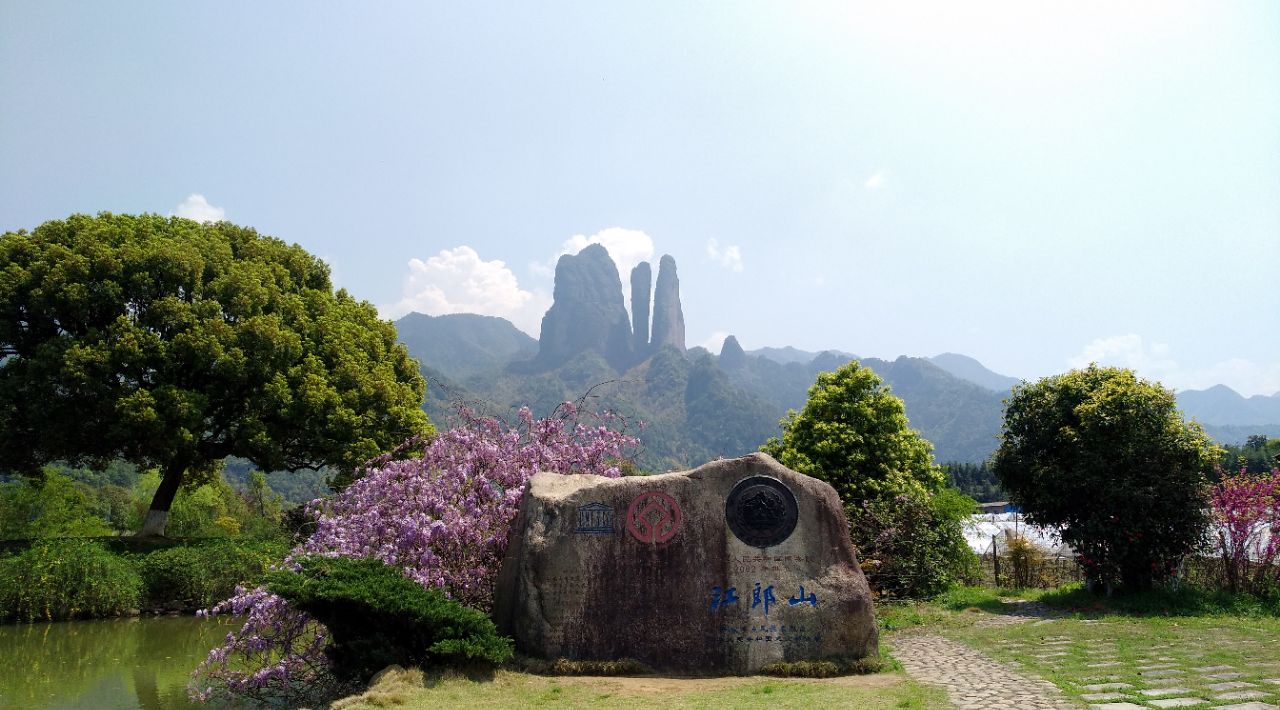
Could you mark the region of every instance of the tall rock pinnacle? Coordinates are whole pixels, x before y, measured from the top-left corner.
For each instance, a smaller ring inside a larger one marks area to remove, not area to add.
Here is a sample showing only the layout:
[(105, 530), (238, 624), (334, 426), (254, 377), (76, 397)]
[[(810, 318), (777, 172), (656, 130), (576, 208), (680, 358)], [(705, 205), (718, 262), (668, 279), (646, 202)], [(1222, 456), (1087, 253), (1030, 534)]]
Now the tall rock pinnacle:
[(729, 335), (723, 342), (721, 351), (719, 357), (719, 363), (722, 368), (726, 370), (738, 369), (745, 364), (747, 356), (735, 336)]
[(675, 260), (669, 255), (663, 255), (660, 261), (653, 302), (651, 349), (655, 351), (665, 345), (672, 345), (682, 352), (685, 350), (685, 325), (680, 300), (678, 279)]
[(640, 262), (633, 269), (630, 275), (632, 323), (633, 330), (632, 343), (632, 348), (635, 353), (643, 353), (647, 351), (649, 342), (652, 277), (651, 265), (647, 262)]
[(631, 330), (622, 297), (621, 282), (617, 268), (604, 247), (593, 243), (575, 255), (562, 255), (556, 264), (553, 304), (543, 318), (536, 362), (543, 367), (557, 367), (578, 353), (591, 349), (601, 353), (615, 369), (628, 366), (632, 357)]

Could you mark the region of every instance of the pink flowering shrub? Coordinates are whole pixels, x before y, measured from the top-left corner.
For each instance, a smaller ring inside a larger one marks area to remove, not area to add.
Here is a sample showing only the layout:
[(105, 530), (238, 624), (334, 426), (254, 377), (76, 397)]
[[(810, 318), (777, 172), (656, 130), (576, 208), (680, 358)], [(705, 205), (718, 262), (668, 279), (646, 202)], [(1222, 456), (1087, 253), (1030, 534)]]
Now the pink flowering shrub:
[(1238, 475), (1224, 478), (1212, 491), (1212, 504), (1214, 519), (1217, 525), (1216, 551), (1222, 560), (1226, 585), (1231, 592), (1248, 591), (1259, 593), (1273, 591), (1280, 579), (1280, 568), (1277, 564), (1280, 553), (1280, 469), (1273, 468), (1269, 475), (1249, 475), (1243, 468)]
[[(515, 425), (460, 409), (460, 423), (427, 442), (409, 441), (402, 448), (424, 446), (421, 457), (397, 460), (390, 454), (365, 464), (364, 475), (332, 498), (313, 501), (307, 508), (317, 519), (317, 530), (291, 553), (285, 564), (302, 555), (372, 557), (404, 570), (405, 575), (426, 587), (438, 587), (466, 606), (488, 611), (508, 535), (527, 483), (535, 472), (580, 473), (616, 477), (638, 442), (613, 415), (580, 415), (575, 405), (566, 402), (550, 417), (536, 420), (527, 407), (520, 410)], [(327, 637), (325, 628), (263, 588), (238, 590), (235, 596), (215, 606), (209, 613), (247, 614), (243, 628), (227, 637), (195, 671), (189, 690), (193, 698), (206, 701), (223, 692), (269, 702), (322, 696), (335, 690), (323, 653)], [(581, 423), (588, 416), (597, 420), (594, 427)]]

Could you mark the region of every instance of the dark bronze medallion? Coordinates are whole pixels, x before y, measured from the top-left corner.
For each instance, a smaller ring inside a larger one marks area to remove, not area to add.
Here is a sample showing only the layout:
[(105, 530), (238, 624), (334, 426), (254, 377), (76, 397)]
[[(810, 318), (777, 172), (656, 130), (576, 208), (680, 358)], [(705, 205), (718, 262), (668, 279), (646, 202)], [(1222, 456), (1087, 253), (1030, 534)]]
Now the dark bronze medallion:
[(754, 547), (765, 548), (779, 544), (787, 539), (795, 529), (798, 518), (798, 509), (795, 497), (788, 487), (777, 479), (765, 476), (752, 476), (739, 481), (730, 492), (726, 504), (726, 519), (731, 530), (741, 541)]

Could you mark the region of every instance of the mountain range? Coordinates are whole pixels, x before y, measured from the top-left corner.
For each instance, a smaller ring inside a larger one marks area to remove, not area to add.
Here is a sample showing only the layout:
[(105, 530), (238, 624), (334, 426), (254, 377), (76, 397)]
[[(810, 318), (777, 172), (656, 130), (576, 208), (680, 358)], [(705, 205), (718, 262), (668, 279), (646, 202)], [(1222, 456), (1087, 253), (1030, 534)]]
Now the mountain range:
[[(974, 358), (949, 352), (929, 358), (901, 357), (890, 361), (831, 350), (814, 353), (789, 347), (744, 351), (734, 336), (725, 339), (719, 355), (700, 348), (687, 349), (676, 262), (670, 255), (661, 258), (655, 286), (649, 263), (641, 263), (630, 273), (631, 313), (624, 307), (620, 274), (604, 248), (593, 244), (575, 255), (563, 255), (557, 264), (553, 303), (543, 320), (540, 339), (535, 340), (504, 319), (470, 314), (431, 316), (413, 312), (395, 322), (401, 340), (419, 362), (429, 384), (425, 407), (436, 424), (448, 423), (457, 402), (498, 414), (526, 404), (539, 414), (550, 413), (560, 402), (588, 397), (588, 408), (615, 410), (631, 424), (642, 422), (640, 465), (650, 471), (686, 468), (718, 456), (737, 456), (757, 449), (766, 439), (779, 434), (779, 422), (789, 410), (802, 408), (818, 375), (857, 359), (875, 372), (904, 403), (911, 426), (933, 443), (937, 461), (984, 462), (997, 446), (1005, 396), (1022, 380), (992, 372)], [(1280, 437), (1280, 395), (1244, 397), (1223, 385), (1178, 393), (1179, 406), (1219, 441), (1235, 443), (1254, 433)]]

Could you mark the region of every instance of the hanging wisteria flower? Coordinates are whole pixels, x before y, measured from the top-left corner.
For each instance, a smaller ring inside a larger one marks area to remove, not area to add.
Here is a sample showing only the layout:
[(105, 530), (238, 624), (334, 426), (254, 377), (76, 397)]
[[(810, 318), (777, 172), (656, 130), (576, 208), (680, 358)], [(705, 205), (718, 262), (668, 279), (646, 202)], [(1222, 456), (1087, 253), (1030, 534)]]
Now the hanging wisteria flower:
[[(310, 502), (307, 510), (317, 521), (315, 532), (286, 558), (285, 565), (298, 555), (372, 557), (403, 569), (407, 576), (427, 587), (440, 587), (462, 604), (488, 611), (511, 524), (529, 479), (537, 472), (578, 473), (616, 477), (638, 443), (616, 416), (580, 414), (576, 405), (566, 402), (551, 417), (535, 419), (528, 408), (521, 408), (515, 425), (460, 409), (459, 424), (426, 442), (420, 457), (397, 461), (390, 454), (365, 464), (364, 475), (332, 498)], [(268, 701), (320, 695), (332, 688), (323, 651), (326, 640), (324, 628), (262, 588), (237, 590), (236, 596), (215, 606), (209, 613), (248, 614), (244, 625), (197, 668), (189, 687), (192, 698), (208, 700), (221, 691)], [(409, 441), (404, 447), (415, 447), (423, 442)]]

